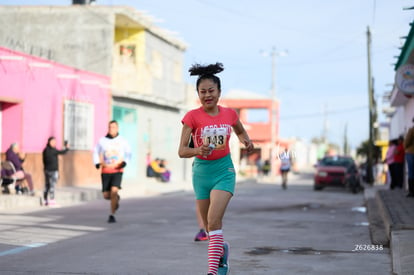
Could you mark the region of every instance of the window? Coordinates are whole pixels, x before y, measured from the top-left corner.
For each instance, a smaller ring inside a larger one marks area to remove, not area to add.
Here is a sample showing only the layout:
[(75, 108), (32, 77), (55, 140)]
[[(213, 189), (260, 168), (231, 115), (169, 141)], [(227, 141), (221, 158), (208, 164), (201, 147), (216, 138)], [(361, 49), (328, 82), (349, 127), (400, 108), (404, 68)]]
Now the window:
[(135, 45), (120, 45), (119, 49), (120, 63), (123, 64), (135, 64), (135, 60), (136, 56), (135, 52), (136, 48)]
[(64, 139), (68, 141), (71, 148), (75, 150), (90, 150), (93, 146), (94, 115), (94, 105), (88, 103), (80, 102), (69, 100), (65, 100), (64, 107)]

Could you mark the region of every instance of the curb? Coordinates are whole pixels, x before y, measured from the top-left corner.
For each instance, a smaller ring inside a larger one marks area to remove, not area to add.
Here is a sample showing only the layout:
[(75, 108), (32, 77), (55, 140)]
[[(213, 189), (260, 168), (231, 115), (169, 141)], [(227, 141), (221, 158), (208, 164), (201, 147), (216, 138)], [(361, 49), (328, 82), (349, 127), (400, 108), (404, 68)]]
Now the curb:
[[(68, 188), (65, 187), (56, 189), (56, 200), (59, 206), (64, 206), (71, 205), (88, 201), (100, 199), (102, 196), (101, 191), (96, 189), (76, 188)], [(34, 209), (43, 206), (43, 198), (41, 192), (37, 191), (35, 196), (19, 195), (14, 194), (8, 195), (0, 195), (0, 211), (8, 210), (27, 209)]]
[[(403, 190), (395, 190), (391, 191), (387, 189), (378, 188), (380, 189), (373, 189), (366, 193), (365, 199), (370, 227), (371, 240), (373, 244), (378, 244), (375, 242), (385, 242), (389, 245), (392, 264), (392, 274), (409, 274), (414, 275), (414, 223), (411, 206), (411, 202), (407, 202)], [(381, 243), (385, 246), (385, 243)]]
[(391, 218), (389, 210), (385, 203), (383, 199), (383, 195), (381, 195), (380, 190), (378, 190), (375, 195), (375, 198), (376, 204), (378, 207), (380, 215), (381, 215), (384, 226), (384, 228), (388, 241), (390, 240), (392, 225), (392, 218)]
[(16, 195), (15, 194), (7, 195), (2, 194), (4, 195), (0, 195), (0, 210), (6, 210), (20, 208), (27, 207), (25, 208), (31, 207), (33, 207), (32, 208), (41, 206), (41, 197), (39, 196)]
[[(192, 186), (184, 182), (178, 182), (162, 183), (155, 181), (148, 181), (137, 185), (136, 183), (125, 183), (120, 191), (121, 197), (126, 199), (131, 198), (137, 198), (148, 197), (181, 192), (192, 190)], [(102, 192), (100, 188), (100, 183), (95, 186), (83, 187), (73, 186), (75, 187), (59, 187), (55, 189), (55, 196), (58, 207), (70, 206), (84, 202), (98, 200), (102, 199)], [(18, 195), (14, 194), (8, 195), (0, 195), (0, 211), (4, 211), (28, 209), (34, 209), (44, 206), (42, 191), (38, 190), (35, 196)]]
[(390, 246), (389, 238), (386, 232), (382, 216), (379, 209), (378, 204), (375, 198), (367, 198), (366, 201), (367, 216), (369, 223), (369, 228), (371, 240), (372, 244), (378, 245), (382, 245), (386, 247)]

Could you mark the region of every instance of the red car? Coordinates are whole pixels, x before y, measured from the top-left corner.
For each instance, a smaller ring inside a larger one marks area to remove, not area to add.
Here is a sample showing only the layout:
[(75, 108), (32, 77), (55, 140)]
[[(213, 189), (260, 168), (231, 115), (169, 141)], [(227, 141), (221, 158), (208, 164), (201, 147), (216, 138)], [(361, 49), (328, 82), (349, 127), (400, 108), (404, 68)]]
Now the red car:
[(362, 190), (359, 173), (355, 162), (352, 157), (346, 156), (328, 156), (320, 160), (316, 166), (315, 164), (316, 171), (314, 177), (314, 190), (321, 190), (327, 186), (341, 186), (350, 189), (353, 193), (357, 193), (358, 191)]

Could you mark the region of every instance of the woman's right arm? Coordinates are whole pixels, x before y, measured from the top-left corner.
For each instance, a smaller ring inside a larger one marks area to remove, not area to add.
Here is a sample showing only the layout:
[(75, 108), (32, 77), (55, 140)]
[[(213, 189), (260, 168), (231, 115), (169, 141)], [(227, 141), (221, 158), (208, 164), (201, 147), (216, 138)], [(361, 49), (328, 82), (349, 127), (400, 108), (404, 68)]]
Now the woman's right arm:
[(198, 155), (202, 155), (203, 151), (202, 153), (203, 146), (195, 148), (191, 148), (188, 146), (191, 135), (192, 130), (188, 125), (184, 124), (183, 124), (180, 142), (179, 147), (178, 154), (180, 158), (190, 158)]

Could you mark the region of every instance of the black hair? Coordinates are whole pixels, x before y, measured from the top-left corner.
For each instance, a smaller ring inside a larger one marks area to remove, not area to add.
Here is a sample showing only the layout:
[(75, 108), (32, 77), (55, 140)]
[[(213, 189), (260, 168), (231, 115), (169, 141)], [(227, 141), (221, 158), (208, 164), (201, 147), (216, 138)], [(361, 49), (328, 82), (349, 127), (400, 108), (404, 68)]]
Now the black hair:
[(218, 90), (222, 91), (221, 90), (221, 83), (220, 78), (215, 75), (216, 74), (222, 72), (224, 69), (223, 65), (224, 64), (216, 62), (218, 63), (208, 65), (204, 65), (196, 64), (192, 65), (189, 70), (191, 76), (192, 75), (197, 75), (199, 76), (196, 83), (197, 90), (198, 92), (198, 87), (201, 81), (205, 79), (211, 79), (216, 85), (217, 83)]
[(112, 120), (108, 123), (110, 124), (114, 123), (118, 125), (118, 122), (116, 120)]
[(50, 142), (56, 138), (53, 136), (51, 136), (48, 138), (47, 145), (50, 146)]

